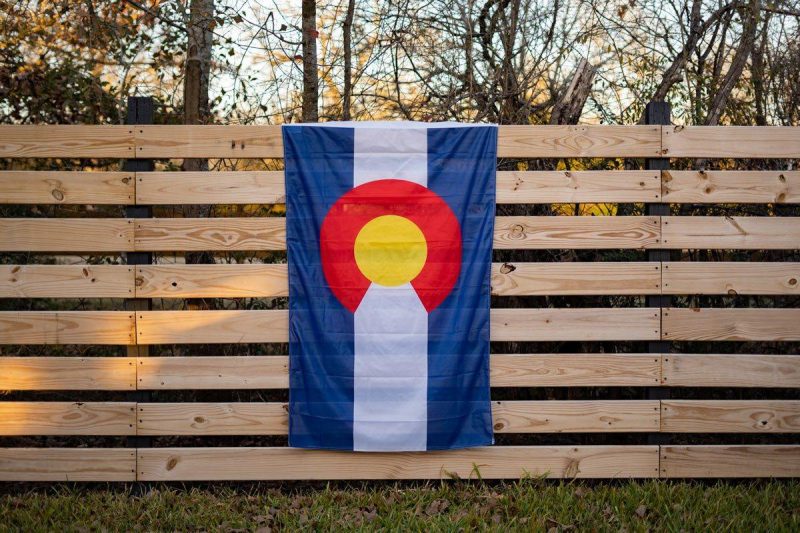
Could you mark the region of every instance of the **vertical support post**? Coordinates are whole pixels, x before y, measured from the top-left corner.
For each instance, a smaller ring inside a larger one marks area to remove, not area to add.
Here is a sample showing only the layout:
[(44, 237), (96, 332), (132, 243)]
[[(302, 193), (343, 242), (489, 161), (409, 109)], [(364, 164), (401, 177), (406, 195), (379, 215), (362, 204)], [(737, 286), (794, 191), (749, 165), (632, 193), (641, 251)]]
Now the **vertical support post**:
[[(126, 124), (152, 124), (154, 115), (154, 103), (152, 97), (128, 97)], [(123, 170), (131, 172), (142, 172), (154, 170), (154, 161), (146, 159), (130, 159), (123, 162)], [(125, 218), (149, 218), (153, 216), (152, 206), (131, 205), (125, 207)], [(153, 257), (152, 253), (146, 252), (128, 252), (125, 254), (126, 264), (134, 266), (152, 263)], [(150, 310), (152, 306), (152, 299), (139, 298), (125, 299), (125, 310), (136, 312), (143, 310)], [(151, 441), (149, 437), (132, 436), (128, 438), (128, 447), (150, 447)], [(127, 356), (132, 357), (143, 357), (148, 355), (148, 347), (137, 345), (127, 346)], [(136, 391), (129, 393), (129, 400), (136, 402), (148, 401), (150, 397), (150, 391)]]
[[(645, 111), (645, 124), (652, 125), (669, 125), (671, 121), (671, 111), (668, 103), (662, 101), (648, 102)], [(647, 203), (645, 207), (647, 216), (668, 216), (670, 212), (670, 205), (666, 203)], [(650, 295), (646, 297), (646, 307), (662, 308), (669, 307), (671, 298), (665, 295)], [(652, 158), (645, 160), (645, 170), (669, 170), (670, 158)], [(648, 342), (648, 352), (654, 354), (668, 354), (671, 347), (669, 341), (660, 340)], [(648, 261), (657, 262), (669, 261), (671, 256), (669, 250), (650, 249), (647, 253)], [(647, 391), (647, 398), (659, 400), (668, 399), (670, 395), (669, 389), (664, 387), (649, 387)], [(648, 444), (668, 444), (668, 439), (666, 435), (658, 433), (648, 435)]]

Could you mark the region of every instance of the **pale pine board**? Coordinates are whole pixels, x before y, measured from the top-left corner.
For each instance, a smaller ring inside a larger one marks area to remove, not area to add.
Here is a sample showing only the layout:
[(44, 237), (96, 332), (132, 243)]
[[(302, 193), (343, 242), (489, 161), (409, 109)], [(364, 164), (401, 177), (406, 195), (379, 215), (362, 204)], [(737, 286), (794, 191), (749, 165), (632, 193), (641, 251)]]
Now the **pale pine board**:
[(360, 453), (280, 448), (138, 448), (138, 478), (142, 481), (270, 480), (448, 479), (452, 477), (494, 479), (546, 476), (556, 478), (657, 478), (659, 463), (658, 446), (497, 446), (450, 451), (390, 453)]
[(496, 218), (494, 234), (494, 249), (607, 249), (618, 248), (645, 249), (659, 247), (660, 233), (660, 222), (658, 217), (627, 216), (623, 217), (607, 216), (509, 216)]
[(800, 294), (800, 263), (792, 262), (780, 262), (776, 263), (756, 262), (666, 262), (662, 264), (663, 294), (762, 294), (767, 295)]
[(568, 262), (548, 263), (509, 263), (493, 263), (491, 282), (492, 294), (498, 296), (543, 295), (594, 295), (661, 294), (661, 264), (642, 262), (610, 262), (572, 263)]
[(2, 311), (0, 315), (0, 344), (94, 344), (127, 345), (135, 344), (135, 314), (123, 311)]
[(134, 296), (134, 270), (133, 266), (117, 265), (0, 265), (0, 298), (128, 298)]
[(188, 219), (174, 218), (148, 219), (137, 219), (135, 226), (135, 249), (139, 251), (195, 251), (218, 250), (234, 251), (257, 250), (286, 250), (285, 218), (269, 217), (226, 217), (222, 218)]
[(663, 248), (673, 249), (800, 249), (800, 217), (761, 217), (665, 216), (662, 220), (662, 232)]
[(220, 389), (288, 389), (288, 356), (206, 356), (204, 357), (143, 357), (138, 359), (138, 388), (142, 390)]
[(145, 265), (136, 267), (136, 295), (140, 298), (212, 298), (275, 297), (288, 295), (288, 273), (286, 264), (232, 264), (192, 265), (179, 264), (175, 265)]
[(179, 205), (192, 204), (273, 204), (286, 202), (283, 171), (220, 171), (216, 172), (136, 172), (136, 204), (175, 204)]
[(762, 308), (664, 308), (663, 313), (663, 338), (667, 340), (725, 341), (785, 341), (800, 340), (800, 309)]
[(281, 126), (269, 125), (250, 126), (246, 125), (150, 125), (144, 126), (137, 125), (134, 129), (137, 158), (145, 158), (283, 158), (283, 150)]
[(0, 448), (0, 481), (59, 481), (63, 482), (80, 481), (136, 481), (136, 454), (134, 449), (118, 448)]
[(136, 357), (17, 357), (5, 356), (0, 358), (0, 390), (136, 390)]
[(498, 127), (498, 157), (505, 158), (573, 158), (596, 157), (659, 157), (661, 153), (661, 126), (627, 125), (550, 125), (528, 126), (511, 125)]
[(663, 186), (663, 203), (800, 203), (800, 171), (684, 171), (664, 170), (662, 174)]
[(135, 203), (134, 172), (91, 172), (69, 171), (0, 171), (0, 204), (95, 204), (126, 205)]
[(666, 386), (687, 387), (757, 387), (796, 388), (800, 387), (800, 355), (765, 355), (757, 354), (737, 355), (730, 354), (719, 355), (697, 354), (664, 354), (663, 359), (663, 381)]
[(800, 477), (800, 446), (792, 445), (690, 445), (686, 446), (661, 446), (661, 477), (670, 478), (735, 478)]
[(134, 225), (132, 220), (107, 218), (0, 218), (0, 251), (41, 252), (119, 252), (133, 250), (134, 240)]
[(663, 157), (749, 158), (796, 158), (800, 151), (800, 128), (792, 127), (724, 126), (663, 126)]
[(673, 433), (800, 433), (800, 401), (786, 400), (661, 400), (661, 431)]
[(0, 158), (134, 158), (134, 133), (132, 127), (117, 125), (0, 125)]
[(5, 436), (36, 435), (136, 435), (136, 404), (132, 402), (63, 402), (59, 401), (33, 402), (1, 401), (0, 406), (0, 435)]

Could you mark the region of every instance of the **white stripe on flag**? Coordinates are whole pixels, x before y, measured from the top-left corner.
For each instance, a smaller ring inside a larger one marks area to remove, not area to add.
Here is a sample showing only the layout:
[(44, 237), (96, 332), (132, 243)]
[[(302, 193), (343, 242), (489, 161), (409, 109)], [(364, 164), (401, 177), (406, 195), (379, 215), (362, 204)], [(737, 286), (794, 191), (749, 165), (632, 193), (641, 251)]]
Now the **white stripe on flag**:
[(397, 179), (410, 181), (427, 187), (428, 150), (427, 145), (427, 127), (414, 125), (416, 127), (355, 128), (354, 139), (354, 187), (369, 182), (381, 179)]

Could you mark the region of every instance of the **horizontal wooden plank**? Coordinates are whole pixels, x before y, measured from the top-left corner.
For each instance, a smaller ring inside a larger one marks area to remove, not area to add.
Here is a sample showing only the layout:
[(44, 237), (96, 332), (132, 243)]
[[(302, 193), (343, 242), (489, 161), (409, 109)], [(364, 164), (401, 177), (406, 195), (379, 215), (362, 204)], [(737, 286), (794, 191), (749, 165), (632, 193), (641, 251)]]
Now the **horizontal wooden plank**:
[(792, 262), (772, 263), (754, 262), (665, 262), (662, 270), (663, 294), (763, 294), (768, 295), (791, 294), (800, 294), (800, 263)]
[[(570, 308), (566, 309), (493, 309), (491, 313), (492, 341), (614, 340), (658, 340), (660, 331), (659, 309), (635, 308), (598, 309), (586, 308)], [(243, 343), (288, 342), (288, 312), (281, 310), (245, 310), (241, 311), (143, 311), (137, 313), (138, 344), (188, 343)]]
[(0, 171), (0, 204), (113, 204), (126, 205), (135, 203), (134, 172), (90, 172), (68, 171)]
[(284, 173), (280, 171), (220, 171), (216, 172), (136, 172), (136, 203), (141, 204), (263, 204), (285, 203)]
[(662, 236), (664, 248), (675, 249), (800, 249), (800, 217), (734, 217), (692, 216), (685, 217), (667, 216), (662, 218)]
[(604, 309), (586, 308), (544, 308), (540, 309), (491, 309), (491, 340), (496, 341), (563, 341), (567, 340), (580, 341), (622, 340), (658, 340), (660, 336), (660, 310), (652, 308), (608, 308)]
[(800, 401), (784, 400), (662, 400), (661, 405), (661, 431), (673, 433), (795, 433), (800, 432)]
[(663, 156), (668, 157), (746, 158), (796, 158), (800, 150), (800, 128), (793, 127), (723, 126), (664, 126), (663, 131)]
[(258, 480), (396, 479), (447, 479), (452, 477), (493, 479), (546, 476), (556, 478), (637, 478), (658, 477), (658, 446), (495, 446), (488, 447), (446, 451), (390, 453), (360, 453), (284, 448), (155, 448), (138, 450), (138, 478), (143, 481)]
[(5, 436), (32, 435), (136, 435), (136, 404), (132, 402), (29, 402), (1, 401), (0, 406), (0, 435)]
[(137, 125), (134, 130), (136, 147), (136, 157), (144, 158), (283, 158), (283, 150), (281, 126), (269, 125), (206, 125), (198, 126), (176, 125), (157, 125), (141, 126)]
[(666, 386), (701, 387), (775, 387), (796, 388), (800, 387), (800, 355), (723, 354), (665, 354), (663, 358), (663, 381)]
[(138, 388), (146, 390), (219, 389), (288, 389), (288, 356), (205, 356), (203, 357), (143, 357), (138, 359)]
[[(634, 432), (659, 431), (659, 402), (655, 400), (627, 401), (517, 401), (493, 402), (493, 419), (495, 433), (565, 433), (588, 432)], [(137, 407), (138, 424), (137, 429), (139, 435), (284, 435), (288, 432), (288, 406), (282, 403), (237, 403), (139, 403)]]
[(661, 476), (668, 478), (739, 478), (796, 477), (800, 476), (800, 446), (794, 445), (689, 445), (685, 446), (661, 446)]
[(800, 203), (800, 171), (713, 171), (684, 171), (664, 170), (662, 175), (663, 183), (663, 201), (668, 203)]
[(288, 295), (288, 273), (286, 264), (230, 264), (196, 265), (178, 264), (174, 265), (145, 265), (136, 267), (136, 295), (140, 298), (213, 298), (270, 297)]
[(81, 481), (136, 481), (136, 454), (134, 449), (118, 448), (0, 448), (0, 481), (24, 481), (28, 482), (47, 481), (60, 481), (64, 482)]
[(134, 225), (131, 220), (107, 218), (0, 218), (0, 251), (41, 252), (118, 252), (132, 250), (134, 242)]
[(1, 311), (0, 315), (0, 344), (98, 344), (121, 345), (135, 344), (134, 314), (128, 312), (118, 311)]
[(261, 217), (235, 218), (225, 218), (183, 219), (179, 218), (137, 219), (135, 227), (135, 249), (143, 251), (195, 251), (218, 250), (284, 250), (286, 246), (285, 218)]
[(496, 177), (497, 187), (496, 202), (502, 204), (596, 203), (650, 202), (661, 201), (661, 177), (659, 171), (645, 170), (631, 170), (629, 171), (498, 171)]
[(112, 125), (0, 125), (0, 158), (131, 158), (134, 153), (134, 132), (130, 126)]
[(0, 360), (0, 390), (134, 390), (136, 386), (136, 357), (22, 357), (2, 356)]
[(658, 247), (660, 236), (660, 222), (658, 217), (626, 216), (622, 217), (610, 216), (510, 216), (496, 218), (493, 244), (496, 249), (592, 249), (631, 248), (638, 249)]
[(800, 340), (800, 309), (756, 308), (668, 308), (663, 311), (662, 327), (664, 340), (729, 341), (789, 341)]
[(134, 296), (134, 268), (123, 265), (0, 265), (0, 298), (125, 298)]
[(661, 294), (661, 263), (633, 262), (602, 262), (580, 263), (560, 262), (558, 263), (493, 263), (491, 283), (493, 295), (502, 296), (535, 295), (556, 295)]
[(499, 126), (498, 133), (498, 157), (507, 158), (571, 158), (594, 157), (657, 157), (661, 155), (661, 127), (648, 125), (560, 125), (516, 126)]

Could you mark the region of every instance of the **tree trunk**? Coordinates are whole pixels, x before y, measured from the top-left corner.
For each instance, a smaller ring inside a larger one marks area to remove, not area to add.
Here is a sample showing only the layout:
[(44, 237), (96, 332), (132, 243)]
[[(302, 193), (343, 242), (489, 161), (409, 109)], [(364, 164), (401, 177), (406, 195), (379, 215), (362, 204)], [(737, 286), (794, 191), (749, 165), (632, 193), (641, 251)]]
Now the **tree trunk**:
[(355, 0), (349, 0), (347, 11), (343, 24), (344, 70), (344, 82), (342, 102), (342, 119), (346, 121), (351, 120), (351, 104), (352, 82), (352, 27), (354, 15)]
[(595, 68), (590, 66), (587, 60), (582, 59), (578, 66), (568, 87), (560, 96), (553, 109), (549, 123), (553, 125), (577, 124), (583, 109), (591, 91), (592, 82), (596, 72)]
[[(212, 25), (214, 18), (214, 0), (191, 0), (188, 30), (187, 53), (185, 67), (184, 90), (184, 124), (193, 125), (206, 123), (210, 117), (209, 102), (209, 79), (212, 55), (213, 36)], [(183, 170), (208, 170), (208, 160), (199, 159), (186, 159), (183, 165)]]
[(316, 27), (316, 0), (302, 0), (302, 36), (303, 58), (303, 83), (302, 122), (318, 122), (318, 88), (317, 55), (316, 47), (318, 34)]

